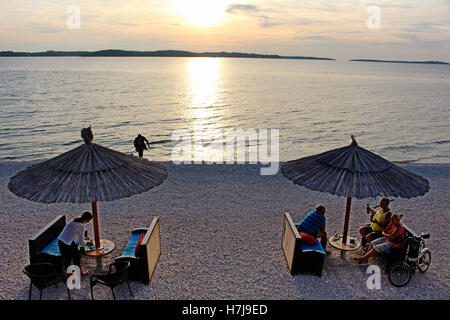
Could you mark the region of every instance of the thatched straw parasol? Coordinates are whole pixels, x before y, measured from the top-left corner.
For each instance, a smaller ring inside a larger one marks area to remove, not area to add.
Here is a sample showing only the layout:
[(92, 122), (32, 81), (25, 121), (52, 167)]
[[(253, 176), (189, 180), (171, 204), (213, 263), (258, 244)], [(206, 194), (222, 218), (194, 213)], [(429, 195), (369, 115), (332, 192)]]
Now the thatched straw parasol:
[(408, 198), (424, 195), (429, 189), (429, 184), (427, 180), (394, 164), (371, 152), (359, 146), (352, 135), (352, 143), (348, 146), (336, 149), (319, 154), (295, 160), (289, 161), (281, 167), (281, 173), (295, 184), (307, 187), (309, 189), (347, 197), (346, 211), (342, 243), (346, 246), (351, 203), (353, 197), (360, 199), (379, 196), (390, 196)]
[(92, 143), (93, 137), (91, 128), (82, 129), (82, 134), (85, 144), (53, 158), (34, 165), (18, 173), (10, 179), (8, 187), (14, 194), (32, 201), (44, 203), (92, 203), (95, 247), (100, 249), (100, 240), (98, 222), (97, 201), (110, 201), (127, 197), (147, 191), (152, 188), (161, 184), (168, 175), (166, 169), (160, 165), (141, 158), (126, 154)]

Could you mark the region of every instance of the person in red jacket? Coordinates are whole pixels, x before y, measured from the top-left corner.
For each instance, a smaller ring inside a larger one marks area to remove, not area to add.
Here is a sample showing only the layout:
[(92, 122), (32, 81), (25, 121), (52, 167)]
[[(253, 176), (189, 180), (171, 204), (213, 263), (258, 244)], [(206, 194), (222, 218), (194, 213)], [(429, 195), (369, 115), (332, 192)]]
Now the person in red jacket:
[(401, 216), (398, 214), (392, 214), (390, 223), (382, 233), (383, 237), (376, 239), (371, 242), (367, 253), (363, 256), (354, 258), (357, 262), (365, 262), (371, 257), (378, 253), (384, 252), (386, 250), (390, 249), (395, 246), (395, 245), (404, 241), (405, 233), (404, 227), (400, 224)]

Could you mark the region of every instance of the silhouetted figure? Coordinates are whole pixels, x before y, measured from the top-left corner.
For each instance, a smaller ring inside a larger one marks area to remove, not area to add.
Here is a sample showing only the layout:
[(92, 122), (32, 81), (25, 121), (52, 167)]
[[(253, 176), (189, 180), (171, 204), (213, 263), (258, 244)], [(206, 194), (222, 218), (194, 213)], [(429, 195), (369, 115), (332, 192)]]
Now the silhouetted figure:
[(92, 144), (92, 143), (94, 137), (91, 128), (91, 126), (87, 128), (83, 128), (81, 131), (81, 135), (86, 144)]
[[(143, 151), (151, 147), (150, 146), (148, 140), (143, 136), (141, 134), (137, 134), (139, 135), (135, 138), (134, 143), (135, 148), (139, 155), (139, 157), (143, 157)], [(147, 146), (146, 145), (145, 143), (147, 143)], [(148, 148), (147, 147), (148, 146)]]

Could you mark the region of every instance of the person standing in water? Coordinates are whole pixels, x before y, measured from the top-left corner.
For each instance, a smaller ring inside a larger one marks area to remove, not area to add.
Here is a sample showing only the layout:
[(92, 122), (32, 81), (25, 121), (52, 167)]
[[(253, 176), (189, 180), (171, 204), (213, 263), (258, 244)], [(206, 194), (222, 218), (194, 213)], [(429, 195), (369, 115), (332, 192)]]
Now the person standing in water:
[[(139, 155), (139, 157), (143, 157), (143, 151), (151, 147), (150, 146), (148, 140), (143, 136), (141, 134), (137, 134), (139, 135), (135, 138), (134, 143), (135, 148)], [(146, 147), (148, 146), (148, 148)], [(147, 146), (146, 145), (147, 143)]]

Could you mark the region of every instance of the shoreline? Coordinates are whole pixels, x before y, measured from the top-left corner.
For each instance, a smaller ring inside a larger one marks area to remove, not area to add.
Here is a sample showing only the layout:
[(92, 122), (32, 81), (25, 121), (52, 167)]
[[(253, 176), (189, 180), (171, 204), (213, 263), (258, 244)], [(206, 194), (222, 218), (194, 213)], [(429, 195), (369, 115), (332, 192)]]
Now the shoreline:
[[(397, 288), (390, 285), (383, 267), (381, 277), (382, 290), (370, 290), (366, 287), (367, 267), (350, 263), (351, 254), (342, 255), (330, 247), (332, 253), (325, 261), (322, 278), (307, 274), (290, 275), (281, 249), (282, 214), (288, 210), (296, 223), (319, 202), (327, 207), (327, 231), (330, 236), (343, 230), (345, 198), (313, 191), (294, 185), (279, 173), (272, 176), (259, 176), (260, 165), (179, 165), (163, 162), (169, 173), (167, 180), (160, 186), (142, 194), (115, 201), (99, 203), (100, 228), (102, 236), (113, 241), (117, 245), (112, 253), (101, 259), (101, 268), (105, 268), (123, 251), (132, 229), (148, 225), (154, 216), (160, 216), (161, 226), (161, 255), (150, 286), (131, 281), (134, 297), (130, 297), (126, 286), (117, 288), (118, 299), (157, 300), (199, 299), (312, 300), (336, 300), (364, 299), (387, 300), (432, 299), (449, 300), (450, 296), (448, 247), (450, 243), (447, 221), (450, 213), (448, 207), (450, 164), (402, 165), (430, 180), (431, 189), (425, 196), (411, 199), (396, 198), (391, 207), (395, 212), (404, 213), (405, 223), (418, 233), (430, 232), (432, 237), (426, 241), (433, 258), (430, 270), (423, 274), (416, 272), (407, 287)], [(0, 299), (27, 299), (29, 281), (21, 270), (28, 262), (28, 239), (58, 214), (65, 214), (67, 220), (90, 208), (90, 204), (40, 204), (17, 197), (6, 188), (9, 178), (31, 162), (0, 162), (0, 213), (3, 217), (0, 235), (0, 254), (3, 258), (0, 267)], [(353, 199), (349, 232), (354, 237), (359, 226), (367, 222), (366, 203), (377, 204), (375, 199)], [(63, 287), (44, 289), (43, 300), (67, 300), (67, 293)], [(71, 293), (74, 300), (90, 299), (89, 280), (82, 279), (81, 290)], [(98, 268), (98, 263), (94, 258), (82, 257), (82, 264), (90, 273)], [(95, 287), (95, 299), (112, 299), (109, 288)], [(378, 258), (371, 258), (371, 264), (380, 264)], [(87, 229), (92, 236), (91, 224)], [(36, 290), (32, 298), (36, 300)]]
[[(412, 171), (418, 170), (417, 174), (423, 175), (426, 179), (428, 176), (432, 177), (441, 176), (450, 178), (450, 163), (420, 163), (404, 161), (391, 162), (398, 166), (403, 167)], [(11, 178), (15, 173), (35, 164), (48, 160), (49, 159), (31, 160), (11, 160), (0, 160), (0, 180), (6, 177)], [(246, 163), (240, 164), (228, 164), (224, 163), (220, 164), (215, 163), (211, 164), (203, 163), (200, 164), (190, 163), (175, 164), (171, 161), (161, 160), (163, 161), (148, 159), (150, 161), (159, 163), (165, 166), (179, 166), (183, 167), (196, 166), (203, 166), (207, 167), (220, 166), (246, 166), (262, 168), (267, 167), (260, 164), (261, 163), (253, 164)], [(278, 161), (278, 168), (280, 169), (283, 164), (288, 161)], [(279, 169), (276, 175), (280, 174)]]

